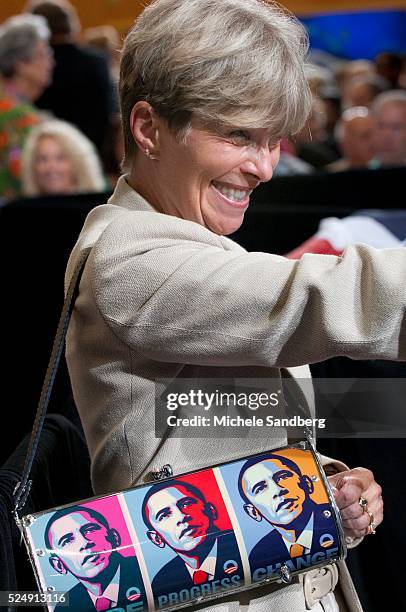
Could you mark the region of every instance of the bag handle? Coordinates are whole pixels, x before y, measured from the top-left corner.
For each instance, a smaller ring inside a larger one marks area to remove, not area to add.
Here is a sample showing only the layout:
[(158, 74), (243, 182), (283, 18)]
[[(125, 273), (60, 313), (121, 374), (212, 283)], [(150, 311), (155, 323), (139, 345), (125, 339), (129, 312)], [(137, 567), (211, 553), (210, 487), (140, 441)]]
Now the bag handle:
[(67, 330), (70, 320), (78, 290), (80, 279), (87, 259), (91, 249), (91, 247), (84, 249), (74, 269), (72, 276), (65, 298), (57, 328), (49, 361), (42, 388), (27, 452), (22, 473), (21, 479), (17, 484), (14, 491), (14, 507), (13, 514), (18, 524), (19, 521), (19, 514), (23, 509), (25, 505), (31, 488), (32, 482), (29, 478), (32, 466), (38, 446), (46, 414), (64, 347)]

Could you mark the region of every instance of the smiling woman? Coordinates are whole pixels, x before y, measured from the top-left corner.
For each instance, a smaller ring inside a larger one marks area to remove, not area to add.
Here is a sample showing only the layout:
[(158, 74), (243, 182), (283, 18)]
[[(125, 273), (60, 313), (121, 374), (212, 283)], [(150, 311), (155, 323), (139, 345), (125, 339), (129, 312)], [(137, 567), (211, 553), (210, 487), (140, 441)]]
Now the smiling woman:
[[(98, 495), (150, 481), (167, 464), (171, 464), (175, 475), (286, 445), (287, 430), (268, 427), (263, 438), (246, 431), (229, 441), (210, 435), (204, 425), (200, 437), (181, 438), (178, 425), (165, 427), (162, 439), (155, 436), (154, 399), (172, 392), (172, 382), (191, 378), (202, 393), (213, 390), (209, 379), (233, 380), (235, 393), (247, 391), (241, 379), (251, 379), (255, 390), (269, 391), (268, 379), (274, 377), (279, 391), (282, 377), (309, 377), (308, 363), (336, 355), (406, 360), (404, 278), (406, 274), (406, 253), (403, 249), (379, 252), (364, 246), (353, 247), (341, 257), (304, 257), (299, 263), (266, 253), (249, 253), (225, 236), (240, 227), (254, 187), (271, 178), (279, 157), (279, 138), (301, 130), (312, 104), (303, 66), (308, 40), (298, 20), (275, 4), (254, 0), (155, 0), (146, 8), (127, 37), (122, 53), (120, 88), (126, 171), (108, 204), (91, 210), (69, 261), (66, 276), (67, 285), (84, 250), (91, 246), (67, 336), (67, 360), (75, 399), (82, 420), (92, 460), (92, 483)], [(221, 610), (270, 612), (338, 610), (332, 591), (336, 583), (306, 574), (303, 580), (227, 596)], [(347, 467), (325, 456), (322, 460), (336, 491), (347, 540), (351, 545), (370, 532), (369, 517), (357, 502), (363, 495), (377, 525), (383, 518), (381, 491), (369, 470)], [(180, 515), (203, 515), (200, 501), (183, 512), (178, 502), (186, 496), (184, 489), (167, 491), (150, 500), (151, 516), (161, 516), (161, 508), (171, 509), (170, 519), (148, 523), (154, 545), (164, 544), (163, 525), (173, 521), (175, 536)], [(281, 504), (280, 514), (292, 514), (299, 502), (306, 508), (306, 521), (298, 522), (297, 534), (306, 549), (312, 525), (303, 478), (293, 473), (289, 478), (293, 494)], [(344, 564), (339, 566), (342, 610), (357, 612), (362, 610)], [(274, 469), (268, 465), (263, 470), (275, 492), (285, 488), (274, 481)], [(295, 387), (311, 417), (315, 410), (298, 383)], [(190, 417), (193, 401), (178, 408), (176, 417)], [(198, 572), (212, 554), (206, 548), (195, 568)], [(287, 476), (286, 461), (275, 466)], [(217, 566), (203, 574), (215, 576)], [(215, 604), (204, 609), (219, 610)], [(281, 401), (281, 415), (287, 416)]]
[[(251, 192), (260, 182), (270, 180), (279, 158), (279, 141), (282, 136), (299, 131), (309, 112), (310, 95), (303, 69), (303, 58), (308, 46), (304, 31), (294, 19), (280, 8), (263, 6), (256, 2), (224, 4), (220, 22), (216, 10), (211, 10), (213, 2), (192, 3), (185, 14), (185, 4), (162, 3), (149, 5), (124, 43), (120, 88), (125, 148), (125, 166), (129, 171), (128, 183), (159, 211), (196, 222), (221, 235), (231, 234), (241, 225)], [(145, 153), (161, 164), (150, 165), (144, 155), (137, 156), (137, 146)], [(171, 32), (171, 40), (161, 34), (164, 28)], [(180, 182), (178, 170), (181, 166), (185, 171)]]
[[(160, 160), (159, 164), (145, 166), (142, 159), (138, 160), (128, 178), (129, 184), (140, 193), (160, 212), (199, 223), (219, 235), (227, 235), (237, 230), (241, 224), (253, 189), (261, 182), (270, 180), (279, 158), (279, 143), (275, 141), (272, 128), (254, 128), (242, 130), (227, 128), (213, 130), (193, 120), (183, 139), (179, 140), (161, 118), (157, 116), (148, 103), (138, 101), (133, 108), (134, 136), (141, 146), (153, 150), (154, 160)], [(149, 139), (148, 133), (150, 129), (159, 129), (159, 143)], [(150, 174), (150, 180), (146, 181), (146, 173)], [(178, 168), (184, 169), (180, 175)]]
[(26, 141), (23, 153), (22, 165), (23, 193), (28, 196), (49, 195), (59, 195), (103, 191), (106, 185), (103, 176), (100, 162), (95, 148), (88, 138), (72, 125), (66, 122), (58, 120), (48, 120), (33, 129)]

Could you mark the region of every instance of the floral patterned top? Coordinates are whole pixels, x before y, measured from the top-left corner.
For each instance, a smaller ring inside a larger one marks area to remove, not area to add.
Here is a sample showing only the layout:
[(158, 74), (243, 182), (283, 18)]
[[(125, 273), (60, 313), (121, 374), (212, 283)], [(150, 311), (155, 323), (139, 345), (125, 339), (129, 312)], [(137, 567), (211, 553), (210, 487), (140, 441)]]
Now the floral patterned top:
[(0, 198), (10, 199), (21, 195), (21, 155), (25, 139), (32, 127), (40, 122), (40, 116), (34, 107), (28, 103), (12, 96), (5, 91), (4, 87), (0, 83)]

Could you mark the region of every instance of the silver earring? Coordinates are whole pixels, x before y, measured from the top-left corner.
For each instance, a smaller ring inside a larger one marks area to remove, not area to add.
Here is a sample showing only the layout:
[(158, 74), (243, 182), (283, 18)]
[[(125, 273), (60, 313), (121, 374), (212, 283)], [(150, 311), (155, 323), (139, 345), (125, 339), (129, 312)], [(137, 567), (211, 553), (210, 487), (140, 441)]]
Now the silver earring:
[(158, 160), (159, 158), (157, 157), (152, 155), (149, 149), (145, 149), (145, 153), (148, 158), (152, 160)]

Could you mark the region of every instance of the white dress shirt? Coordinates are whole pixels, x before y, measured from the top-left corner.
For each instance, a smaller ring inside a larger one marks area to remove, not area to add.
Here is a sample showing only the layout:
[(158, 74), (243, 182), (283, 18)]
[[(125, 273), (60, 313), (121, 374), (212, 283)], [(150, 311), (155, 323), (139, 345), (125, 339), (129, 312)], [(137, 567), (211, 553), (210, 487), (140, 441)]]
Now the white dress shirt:
[(119, 566), (112, 580), (101, 595), (97, 596), (92, 593), (92, 592), (88, 590), (88, 593), (96, 609), (96, 601), (102, 597), (107, 598), (112, 602), (111, 608), (116, 607), (118, 602), (119, 595), (120, 573), (120, 568)]
[(217, 558), (217, 538), (210, 552), (203, 562), (200, 567), (196, 568), (192, 568), (186, 561), (185, 563), (186, 567), (193, 581), (193, 576), (196, 571), (205, 571), (208, 575), (208, 580), (213, 580), (215, 573), (216, 564)]

